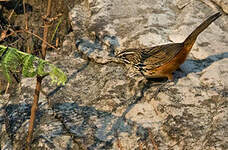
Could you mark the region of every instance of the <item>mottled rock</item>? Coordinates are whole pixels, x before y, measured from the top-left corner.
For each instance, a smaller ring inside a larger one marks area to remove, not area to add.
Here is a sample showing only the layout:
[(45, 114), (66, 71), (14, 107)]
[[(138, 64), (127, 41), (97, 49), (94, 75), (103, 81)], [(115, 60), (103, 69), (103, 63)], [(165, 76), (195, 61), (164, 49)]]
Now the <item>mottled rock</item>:
[(226, 0), (211, 0), (221, 7), (226, 14), (228, 14), (228, 1)]
[[(188, 149), (227, 149), (228, 126), (227, 73), (228, 64), (227, 33), (227, 16), (224, 15), (209, 26), (198, 38), (187, 61), (174, 73), (175, 81), (171, 82), (152, 80), (147, 80), (139, 73), (131, 69), (131, 66), (125, 66), (116, 62), (115, 54), (126, 48), (157, 45), (172, 42), (181, 42), (207, 17), (218, 11), (211, 8), (202, 1), (183, 1), (127, 0), (123, 1), (97, 0), (87, 3), (77, 4), (69, 14), (74, 32), (67, 36), (63, 46), (63, 57), (55, 53), (49, 53), (47, 59), (63, 69), (68, 77), (66, 85), (58, 87), (49, 83), (50, 79), (47, 77), (43, 82), (43, 89), (48, 95), (41, 95), (37, 117), (37, 126), (35, 130), (32, 148), (37, 149), (121, 149), (139, 149), (143, 148), (148, 149)], [(28, 85), (33, 84), (31, 79), (23, 79), (21, 94), (11, 99), (12, 103), (7, 104), (6, 107), (0, 106), (0, 120), (1, 134), (5, 136), (1, 140), (1, 147), (23, 148), (27, 131), (30, 108), (34, 89)], [(7, 114), (10, 124), (5, 124), (4, 113)], [(9, 133), (4, 129), (8, 128)]]
[(204, 70), (203, 70), (200, 78), (201, 82), (202, 82), (207, 86), (213, 88), (217, 90), (228, 90), (228, 82), (226, 78), (228, 74), (228, 60), (226, 57), (225, 59), (218, 61), (210, 66)]
[(176, 5), (177, 5), (179, 9), (182, 9), (190, 3), (190, 1), (186, 0), (178, 0)]

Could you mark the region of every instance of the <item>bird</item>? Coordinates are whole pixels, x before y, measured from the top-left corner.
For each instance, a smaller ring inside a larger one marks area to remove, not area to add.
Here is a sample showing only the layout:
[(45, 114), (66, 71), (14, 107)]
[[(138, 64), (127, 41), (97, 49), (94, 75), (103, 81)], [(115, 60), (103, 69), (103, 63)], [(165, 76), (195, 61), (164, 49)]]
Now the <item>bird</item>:
[(125, 64), (129, 64), (132, 65), (139, 71), (147, 78), (168, 78), (169, 82), (173, 80), (173, 75), (172, 73), (177, 70), (180, 66), (182, 64), (183, 64), (192, 48), (199, 34), (203, 31), (214, 21), (222, 15), (220, 12), (219, 12), (207, 18), (203, 23), (202, 23), (181, 43), (171, 43), (152, 47), (140, 48), (134, 48), (126, 49), (116, 55), (116, 57), (122, 60)]

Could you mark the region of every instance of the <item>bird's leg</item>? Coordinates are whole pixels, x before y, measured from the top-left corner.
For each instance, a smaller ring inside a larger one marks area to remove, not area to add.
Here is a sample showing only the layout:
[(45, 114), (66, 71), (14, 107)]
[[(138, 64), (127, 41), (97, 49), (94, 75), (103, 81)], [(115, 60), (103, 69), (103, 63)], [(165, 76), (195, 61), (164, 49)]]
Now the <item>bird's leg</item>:
[(169, 81), (173, 81), (173, 76), (171, 72), (170, 74), (168, 74), (166, 75)]

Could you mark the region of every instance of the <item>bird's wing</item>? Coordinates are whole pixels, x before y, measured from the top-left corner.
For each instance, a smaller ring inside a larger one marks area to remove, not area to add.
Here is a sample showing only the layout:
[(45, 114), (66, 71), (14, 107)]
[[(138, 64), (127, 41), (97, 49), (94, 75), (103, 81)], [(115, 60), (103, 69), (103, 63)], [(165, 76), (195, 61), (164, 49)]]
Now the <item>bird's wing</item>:
[(144, 70), (152, 70), (167, 63), (173, 59), (183, 48), (183, 43), (173, 43), (171, 44), (161, 45), (150, 48), (146, 48), (141, 50), (141, 59), (139, 63), (135, 64), (139, 69)]

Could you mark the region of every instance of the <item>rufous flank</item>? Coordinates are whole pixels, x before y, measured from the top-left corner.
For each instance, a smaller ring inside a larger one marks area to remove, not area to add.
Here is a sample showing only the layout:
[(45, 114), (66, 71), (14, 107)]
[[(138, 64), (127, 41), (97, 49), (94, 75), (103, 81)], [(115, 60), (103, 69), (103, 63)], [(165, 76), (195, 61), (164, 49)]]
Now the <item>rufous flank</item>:
[(135, 48), (125, 50), (116, 55), (116, 57), (121, 58), (125, 63), (130, 64), (131, 64), (136, 68), (147, 78), (162, 78), (166, 77), (170, 80), (173, 80), (173, 76), (172, 73), (179, 68), (181, 64), (183, 64), (187, 57), (199, 34), (203, 31), (214, 21), (221, 16), (221, 13), (216, 13), (207, 19), (202, 23), (181, 43), (174, 43), (162, 45), (157, 46), (148, 48), (143, 48), (133, 49)]

